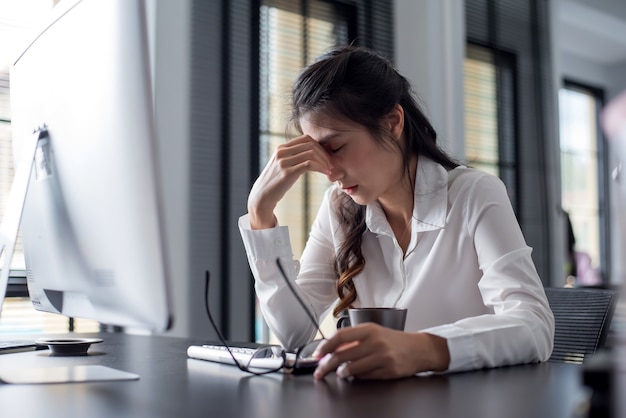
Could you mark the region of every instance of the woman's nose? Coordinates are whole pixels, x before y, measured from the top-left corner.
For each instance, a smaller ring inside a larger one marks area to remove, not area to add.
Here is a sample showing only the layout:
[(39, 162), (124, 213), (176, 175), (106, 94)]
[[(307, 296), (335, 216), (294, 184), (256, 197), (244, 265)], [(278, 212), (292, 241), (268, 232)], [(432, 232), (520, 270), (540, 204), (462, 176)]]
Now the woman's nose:
[(343, 176), (343, 172), (340, 168), (336, 163), (333, 163), (332, 168), (329, 174), (327, 174), (327, 177), (330, 182), (334, 182), (342, 178)]

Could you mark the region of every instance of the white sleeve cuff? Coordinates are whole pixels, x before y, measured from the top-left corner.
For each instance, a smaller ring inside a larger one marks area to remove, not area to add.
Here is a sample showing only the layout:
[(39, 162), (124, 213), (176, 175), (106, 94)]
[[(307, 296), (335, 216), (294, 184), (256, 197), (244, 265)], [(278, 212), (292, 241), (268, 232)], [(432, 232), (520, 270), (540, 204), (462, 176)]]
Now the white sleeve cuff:
[(278, 225), (273, 228), (258, 230), (250, 230), (249, 217), (247, 214), (240, 217), (238, 223), (240, 231), (246, 251), (249, 257), (256, 260), (273, 260), (279, 257), (285, 257), (291, 259), (293, 255), (290, 240), (288, 227)]

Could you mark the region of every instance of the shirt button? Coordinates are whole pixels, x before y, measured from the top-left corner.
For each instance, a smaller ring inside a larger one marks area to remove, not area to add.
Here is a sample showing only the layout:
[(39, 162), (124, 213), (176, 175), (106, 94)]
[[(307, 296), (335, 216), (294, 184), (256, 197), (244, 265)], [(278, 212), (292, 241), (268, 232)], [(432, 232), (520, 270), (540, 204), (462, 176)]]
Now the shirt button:
[(283, 240), (279, 238), (276, 238), (274, 242), (275, 246), (282, 246), (283, 244)]

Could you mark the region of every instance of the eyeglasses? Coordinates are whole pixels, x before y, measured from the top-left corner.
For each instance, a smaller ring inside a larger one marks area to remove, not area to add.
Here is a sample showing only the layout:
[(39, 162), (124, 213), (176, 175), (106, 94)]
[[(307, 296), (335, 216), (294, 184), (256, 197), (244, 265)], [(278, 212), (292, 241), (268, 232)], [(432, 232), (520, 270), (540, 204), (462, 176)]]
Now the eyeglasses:
[(296, 374), (312, 373), (317, 366), (317, 360), (313, 355), (319, 345), (325, 338), (316, 320), (288, 278), (278, 258), (276, 263), (282, 277), (292, 293), (316, 328), (322, 339), (312, 341), (292, 351), (288, 351), (278, 345), (262, 345), (254, 350), (248, 360), (241, 362), (234, 353), (235, 349), (229, 346), (216, 324), (209, 309), (209, 292), (210, 272), (206, 270), (205, 281), (205, 307), (209, 320), (221, 343), (228, 352), (237, 367), (242, 371), (256, 375), (262, 375), (281, 371)]

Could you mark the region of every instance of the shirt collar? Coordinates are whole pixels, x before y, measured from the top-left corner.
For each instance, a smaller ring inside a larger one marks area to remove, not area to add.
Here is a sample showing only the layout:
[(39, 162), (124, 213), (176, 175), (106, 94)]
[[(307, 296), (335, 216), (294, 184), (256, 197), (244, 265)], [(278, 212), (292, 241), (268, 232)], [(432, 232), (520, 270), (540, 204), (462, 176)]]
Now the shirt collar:
[[(417, 165), (414, 193), (414, 204), (412, 224), (412, 229), (417, 232), (440, 229), (444, 228), (447, 214), (448, 176), (447, 170), (441, 165), (425, 157), (420, 156)], [(376, 201), (366, 206), (366, 224), (369, 230), (377, 234), (391, 234), (392, 232), (381, 205)]]

